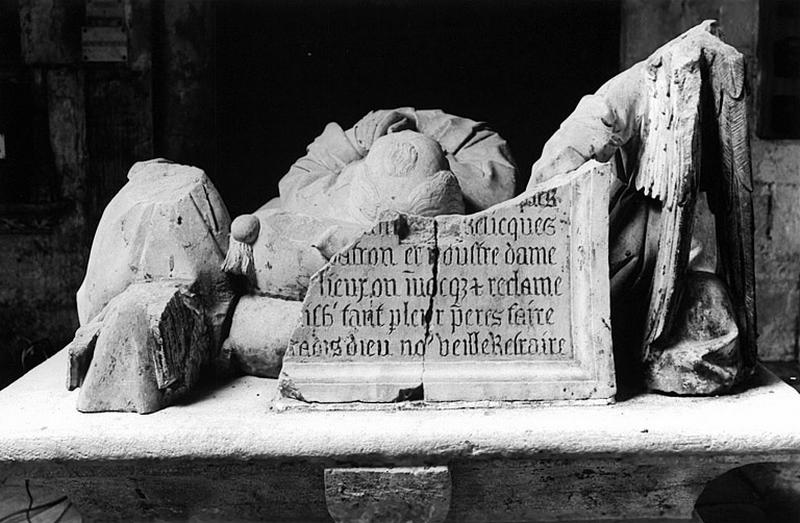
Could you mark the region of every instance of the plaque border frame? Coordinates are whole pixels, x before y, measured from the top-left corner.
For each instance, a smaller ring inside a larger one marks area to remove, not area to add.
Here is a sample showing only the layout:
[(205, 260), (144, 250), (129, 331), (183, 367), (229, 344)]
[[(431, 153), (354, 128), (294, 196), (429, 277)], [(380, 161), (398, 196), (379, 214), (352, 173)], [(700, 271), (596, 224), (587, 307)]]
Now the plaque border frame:
[(609, 185), (616, 173), (612, 162), (602, 164), (591, 160), (575, 171), (554, 177), (516, 197), (476, 214), (491, 212), (501, 208), (517, 206), (532, 195), (568, 184), (571, 196), (569, 240), (570, 294), (573, 359), (523, 362), (519, 360), (497, 361), (436, 362), (416, 357), (406, 361), (376, 362), (299, 362), (285, 359), (279, 385), (284, 396), (314, 403), (386, 404), (400, 399), (401, 391), (423, 386), (424, 402), (437, 403), (462, 402), (572, 402), (576, 400), (602, 400), (606, 403), (613, 401), (616, 390), (610, 319), (610, 287), (608, 265), (608, 215)]
[(603, 164), (591, 160), (575, 171), (555, 177), (516, 197), (482, 212), (489, 212), (507, 206), (516, 206), (532, 195), (569, 184), (571, 195), (569, 243), (571, 327), (573, 358), (566, 360), (536, 361), (480, 361), (444, 362), (425, 360), (423, 378), (425, 400), (432, 402), (455, 401), (562, 401), (597, 399), (613, 399), (616, 389), (610, 322), (610, 287), (608, 265), (608, 216), (609, 184), (616, 173), (612, 162)]

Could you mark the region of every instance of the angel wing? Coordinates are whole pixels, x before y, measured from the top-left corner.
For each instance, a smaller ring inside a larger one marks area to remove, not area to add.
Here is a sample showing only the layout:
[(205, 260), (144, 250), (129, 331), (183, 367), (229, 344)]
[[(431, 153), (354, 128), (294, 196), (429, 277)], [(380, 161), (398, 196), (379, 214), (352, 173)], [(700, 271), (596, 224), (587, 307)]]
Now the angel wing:
[(716, 232), (720, 262), (717, 271), (727, 282), (736, 311), (746, 366), (753, 367), (757, 361), (757, 322), (755, 296), (754, 242), (754, 227), (752, 195), (753, 188), (746, 100), (745, 61), (740, 53), (716, 39), (709, 39), (703, 53), (708, 75), (704, 91), (707, 97), (703, 113), (709, 131), (716, 129), (716, 137), (713, 132), (704, 146), (704, 164), (699, 187), (707, 192), (710, 207), (716, 218)]
[(706, 191), (710, 207), (715, 216), (719, 261), (717, 272), (727, 283), (736, 311), (747, 367), (754, 365), (756, 357), (755, 331), (756, 327), (753, 252), (752, 180), (744, 81), (744, 59), (740, 53), (720, 40), (718, 26), (713, 22), (705, 22), (659, 50), (647, 62), (647, 94), (649, 101), (645, 124), (640, 131), (642, 144), (635, 181), (636, 188), (663, 202), (659, 252), (657, 256), (648, 314), (649, 321), (644, 342), (645, 353), (669, 328), (678, 303), (677, 285), (686, 269), (690, 247), (694, 207), (698, 190)]
[(720, 40), (717, 22), (706, 21), (663, 46), (647, 59), (609, 81), (596, 94), (585, 97), (545, 146), (542, 157), (533, 166), (531, 184), (578, 167), (590, 159), (608, 161), (618, 152), (626, 157), (624, 178), (633, 188), (662, 203), (660, 232), (645, 329), (643, 358), (647, 357), (650, 347), (669, 331), (679, 300), (679, 283), (687, 268), (695, 206), (699, 189), (707, 192), (711, 210), (715, 214), (719, 260), (718, 272), (727, 283), (735, 306), (746, 365), (751, 368), (756, 362), (755, 282), (753, 261), (752, 173), (750, 164), (744, 81), (744, 61), (740, 53)]

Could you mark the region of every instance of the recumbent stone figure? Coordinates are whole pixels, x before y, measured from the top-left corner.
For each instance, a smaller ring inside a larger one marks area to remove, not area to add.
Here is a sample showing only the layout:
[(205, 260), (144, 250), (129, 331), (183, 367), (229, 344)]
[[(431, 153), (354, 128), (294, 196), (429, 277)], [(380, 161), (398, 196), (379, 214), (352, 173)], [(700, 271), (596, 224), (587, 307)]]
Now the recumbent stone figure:
[[(349, 130), (330, 123), (280, 182), (280, 198), (233, 222), (228, 248), (228, 218), (222, 202), (203, 174), (184, 191), (163, 193), (159, 187), (175, 185), (181, 167), (157, 162), (133, 166), (128, 184), (105, 213), (97, 234), (81, 295), (94, 288), (91, 307), (82, 306), (81, 326), (72, 345), (70, 387), (83, 386), (80, 410), (132, 410), (148, 412), (165, 406), (196, 381), (196, 369), (209, 362), (228, 362), (253, 375), (276, 377), (284, 351), (298, 320), (310, 278), (389, 211), (422, 216), (465, 214), (487, 209), (513, 197), (517, 171), (504, 140), (484, 124), (438, 112), (402, 108), (369, 113)], [(593, 95), (585, 96), (549, 141), (533, 167), (527, 195), (592, 160), (613, 163), (617, 176), (610, 193), (608, 238), (611, 314), (617, 372), (620, 382), (674, 394), (715, 394), (727, 392), (746, 379), (756, 364), (756, 335), (751, 180), (743, 57), (721, 41), (715, 22), (705, 22), (657, 50), (650, 58), (615, 77)], [(118, 401), (91, 400), (92, 391), (112, 391), (120, 377), (103, 364), (118, 347), (102, 337), (117, 337), (122, 315), (142, 317), (129, 328), (145, 332), (139, 349), (120, 351), (118, 358), (139, 358), (130, 368), (146, 367), (146, 395), (127, 381)], [(716, 220), (716, 246), (718, 265), (715, 273), (694, 270), (692, 229), (697, 199), (704, 191)], [(137, 250), (127, 268), (104, 273), (95, 269), (118, 251), (147, 244), (148, 231), (179, 231), (150, 242), (154, 247)], [(199, 217), (188, 242), (179, 239), (186, 216), (179, 202), (197, 202), (200, 193), (207, 203), (190, 212)], [(110, 245), (108, 239), (117, 223), (125, 223), (123, 245)], [(230, 278), (246, 282), (234, 302)], [(141, 169), (149, 170), (147, 191), (137, 179)], [(196, 256), (201, 269), (180, 269)], [(203, 338), (207, 344), (179, 341)]]

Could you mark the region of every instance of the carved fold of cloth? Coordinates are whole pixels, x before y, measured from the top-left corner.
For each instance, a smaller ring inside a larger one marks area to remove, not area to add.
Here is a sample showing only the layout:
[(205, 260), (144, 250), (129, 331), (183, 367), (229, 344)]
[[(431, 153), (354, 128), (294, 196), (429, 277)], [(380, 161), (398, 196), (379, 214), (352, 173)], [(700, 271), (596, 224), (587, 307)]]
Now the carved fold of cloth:
[[(433, 110), (398, 109), (372, 111), (347, 130), (336, 123), (329, 123), (318, 137), (308, 146), (306, 155), (296, 161), (279, 183), (280, 198), (272, 200), (253, 214), (237, 217), (232, 226), (233, 240), (225, 271), (247, 275), (252, 293), (293, 300), (303, 299), (311, 276), (335, 254), (372, 224), (383, 209), (431, 216), (483, 209), (512, 197), (515, 191), (516, 169), (505, 140), (483, 123)], [(407, 205), (392, 206), (403, 199)]]
[[(714, 394), (728, 391), (750, 374), (756, 363), (756, 326), (753, 247), (752, 183), (743, 55), (720, 40), (717, 23), (708, 20), (663, 46), (650, 57), (607, 82), (596, 94), (584, 97), (543, 149), (542, 157), (533, 165), (530, 187), (554, 175), (573, 170), (589, 160), (608, 161), (616, 158), (619, 179), (611, 199), (609, 248), (611, 280), (612, 323), (617, 369), (624, 383), (643, 377), (647, 388), (678, 394)], [(690, 269), (690, 256), (697, 192), (704, 191), (715, 219), (718, 265), (715, 274), (698, 275)]]
[(130, 170), (127, 183), (106, 207), (94, 238), (85, 277), (76, 297), (81, 326), (67, 349), (70, 363), (67, 386), (70, 390), (80, 387), (76, 406), (82, 412), (115, 411), (154, 412), (174, 402), (198, 382), (204, 368), (217, 358), (226, 330), (225, 324), (234, 295), (227, 277), (220, 269), (228, 241), (230, 221), (227, 210), (214, 186), (202, 170), (158, 159), (136, 163)]
[(341, 219), (341, 203), (346, 196), (351, 174), (345, 167), (365, 157), (375, 140), (387, 134), (404, 130), (414, 130), (435, 140), (441, 146), (451, 170), (457, 178), (469, 210), (481, 210), (513, 197), (515, 190), (516, 168), (505, 140), (484, 123), (448, 114), (440, 110), (417, 110), (408, 107), (389, 110), (379, 110), (370, 112), (351, 128), (344, 130), (338, 123), (329, 123), (321, 134), (308, 147), (306, 155), (295, 162), (280, 182), (280, 207), (286, 210), (322, 217)]

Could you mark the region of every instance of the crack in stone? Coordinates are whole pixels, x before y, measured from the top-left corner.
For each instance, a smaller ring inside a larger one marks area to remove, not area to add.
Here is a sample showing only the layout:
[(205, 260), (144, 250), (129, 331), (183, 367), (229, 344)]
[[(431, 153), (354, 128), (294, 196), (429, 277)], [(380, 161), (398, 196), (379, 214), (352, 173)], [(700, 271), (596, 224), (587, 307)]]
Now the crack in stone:
[(438, 223), (434, 218), (433, 223), (433, 246), (430, 257), (431, 267), (431, 276), (434, 283), (432, 292), (429, 298), (428, 307), (424, 316), (424, 350), (422, 358), (422, 381), (421, 386), (423, 389), (423, 398), (424, 396), (424, 383), (426, 358), (428, 350), (430, 338), (431, 322), (433, 314), (435, 299), (438, 293), (438, 265), (440, 252), (438, 242)]

